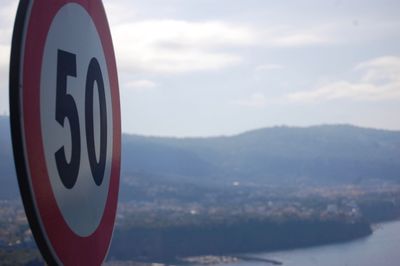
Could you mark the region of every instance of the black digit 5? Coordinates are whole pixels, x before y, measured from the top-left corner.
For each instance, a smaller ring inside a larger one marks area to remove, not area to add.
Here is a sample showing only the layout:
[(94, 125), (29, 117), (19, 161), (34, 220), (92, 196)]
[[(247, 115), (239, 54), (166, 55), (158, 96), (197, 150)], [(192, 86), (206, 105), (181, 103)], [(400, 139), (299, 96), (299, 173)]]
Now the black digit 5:
[(65, 127), (65, 119), (68, 119), (71, 133), (71, 157), (68, 161), (66, 157), (64, 146), (61, 147), (55, 154), (55, 158), (58, 172), (62, 182), (66, 188), (71, 189), (76, 183), (79, 171), (81, 155), (81, 147), (80, 130), (78, 113), (75, 101), (71, 95), (67, 93), (67, 82), (68, 76), (76, 77), (77, 73), (76, 66), (76, 55), (62, 50), (58, 50), (57, 61), (56, 101), (55, 119), (61, 126)]

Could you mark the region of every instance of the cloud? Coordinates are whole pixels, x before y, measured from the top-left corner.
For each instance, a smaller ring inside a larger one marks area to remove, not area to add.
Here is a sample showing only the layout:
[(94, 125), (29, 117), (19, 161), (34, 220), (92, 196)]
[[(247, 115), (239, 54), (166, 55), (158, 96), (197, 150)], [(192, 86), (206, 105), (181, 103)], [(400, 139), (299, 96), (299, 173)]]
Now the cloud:
[(0, 43), (0, 70), (2, 73), (8, 68), (10, 57), (10, 46), (6, 45), (1, 45)]
[(133, 80), (123, 83), (123, 84), (122, 88), (125, 89), (133, 90), (138, 92), (142, 92), (151, 90), (157, 86), (158, 85), (154, 82), (150, 80), (142, 79), (138, 80)]
[(138, 70), (150, 72), (165, 73), (181, 73), (194, 71), (211, 70), (219, 69), (231, 66), (237, 64), (242, 60), (240, 56), (235, 54), (221, 51), (220, 48), (232, 47), (250, 44), (254, 42), (253, 35), (248, 29), (241, 27), (231, 25), (221, 22), (192, 22), (177, 20), (151, 20), (139, 22), (122, 24), (113, 28), (113, 36), (119, 66), (126, 70)]
[(345, 21), (336, 21), (330, 24), (327, 24), (322, 27), (322, 30), (327, 33), (335, 40), (335, 43), (342, 44), (346, 44), (350, 43), (357, 44), (362, 44), (364, 45), (369, 42), (378, 40), (382, 42), (387, 41), (397, 35), (400, 29), (400, 22), (397, 20), (393, 21), (382, 18), (361, 17), (355, 24), (351, 25)]
[(263, 64), (265, 65), (260, 65), (255, 68), (255, 71), (260, 72), (268, 71), (273, 70), (279, 70), (284, 69), (284, 66), (279, 64)]
[(4, 86), (5, 80), (8, 80), (8, 68), (10, 56), (11, 38), (12, 35), (13, 23), (15, 16), (18, 2), (10, 0), (4, 0), (0, 6), (0, 37), (1, 35), (0, 42), (0, 76), (2, 81), (0, 81), (1, 86)]
[(8, 110), (8, 81), (9, 79), (8, 74), (10, 55), (10, 47), (6, 45), (1, 45), (0, 43), (0, 113), (2, 113)]
[(277, 25), (272, 29), (258, 30), (259, 41), (262, 45), (283, 48), (292, 48), (322, 45), (341, 45), (361, 43), (364, 44), (371, 41), (382, 40), (396, 36), (400, 28), (400, 23), (397, 21), (386, 21), (376, 20), (367, 17), (359, 19), (357, 23), (348, 24), (350, 23), (346, 20), (339, 20), (323, 23), (319, 25), (307, 28), (301, 25)]
[[(114, 26), (125, 23), (136, 18), (138, 16), (138, 12), (133, 4), (131, 0), (120, 0), (116, 1), (103, 1), (107, 15), (108, 20), (110, 24)], [(126, 11), (129, 10), (128, 12)]]
[(344, 80), (333, 82), (311, 91), (302, 91), (293, 93), (288, 95), (288, 99), (294, 102), (308, 102), (327, 101), (341, 99), (347, 99), (359, 101), (400, 100), (400, 57), (394, 56), (384, 56), (360, 63), (353, 69), (361, 73), (360, 77), (356, 82), (352, 82)]
[(393, 81), (400, 81), (400, 57), (392, 56), (383, 56), (385, 57), (380, 57), (369, 61), (358, 64), (355, 68), (355, 70), (363, 71), (365, 72), (361, 80), (365, 82), (380, 83), (385, 83)]
[(0, 6), (0, 36), (3, 38), (0, 38), (0, 44), (3, 45), (10, 45), (13, 26), (13, 23), (15, 18), (18, 2), (19, 1), (7, 0), (3, 0), (1, 5)]
[(256, 108), (263, 108), (266, 106), (267, 102), (267, 100), (264, 94), (260, 93), (252, 93), (249, 98), (237, 100), (230, 102), (233, 104), (245, 107)]
[[(205, 21), (195, 22), (183, 20), (145, 20), (133, 22), (129, 22), (112, 24), (112, 31), (119, 64), (123, 69), (157, 73), (182, 73), (195, 71), (216, 70), (237, 65), (244, 60), (240, 50), (231, 48), (254, 47), (280, 47), (287, 48), (326, 44), (332, 42), (319, 28), (303, 30), (291, 27), (277, 27), (273, 29), (263, 29), (222, 21)], [(268, 67), (278, 69), (279, 65), (269, 65)]]
[(332, 42), (332, 41), (318, 32), (317, 31), (315, 32), (301, 32), (285, 33), (281, 35), (273, 36), (268, 40), (267, 39), (267, 43), (269, 43), (273, 46), (284, 47), (293, 47), (313, 45), (324, 44)]

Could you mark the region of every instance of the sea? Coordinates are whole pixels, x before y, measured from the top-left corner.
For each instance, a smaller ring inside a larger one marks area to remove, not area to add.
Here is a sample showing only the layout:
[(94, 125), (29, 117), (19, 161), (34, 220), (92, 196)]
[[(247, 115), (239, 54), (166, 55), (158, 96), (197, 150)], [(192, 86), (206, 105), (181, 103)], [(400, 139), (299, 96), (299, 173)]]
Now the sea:
[[(400, 266), (400, 221), (395, 221), (373, 225), (374, 232), (370, 236), (344, 243), (327, 245), (315, 247), (305, 248), (274, 252), (250, 254), (244, 254), (247, 257), (256, 259), (249, 261), (241, 261), (224, 265), (237, 266), (242, 266), (275, 265), (273, 264), (264, 262), (270, 260), (278, 262), (285, 266)], [(257, 258), (265, 261), (256, 261)]]

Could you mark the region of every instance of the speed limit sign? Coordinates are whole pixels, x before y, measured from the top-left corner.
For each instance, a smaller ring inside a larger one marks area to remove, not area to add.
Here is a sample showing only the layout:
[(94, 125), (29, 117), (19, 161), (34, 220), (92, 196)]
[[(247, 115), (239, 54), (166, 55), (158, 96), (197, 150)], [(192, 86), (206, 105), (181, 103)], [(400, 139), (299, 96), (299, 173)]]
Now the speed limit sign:
[(81, 265), (98, 265), (102, 263), (107, 253), (113, 232), (119, 188), (121, 133), (119, 91), (116, 65), (111, 36), (105, 12), (101, 0), (22, 0), (19, 6), (14, 28), (10, 67), (10, 112), (14, 155), (20, 189), (24, 205), (31, 228), (40, 250), (48, 264)]

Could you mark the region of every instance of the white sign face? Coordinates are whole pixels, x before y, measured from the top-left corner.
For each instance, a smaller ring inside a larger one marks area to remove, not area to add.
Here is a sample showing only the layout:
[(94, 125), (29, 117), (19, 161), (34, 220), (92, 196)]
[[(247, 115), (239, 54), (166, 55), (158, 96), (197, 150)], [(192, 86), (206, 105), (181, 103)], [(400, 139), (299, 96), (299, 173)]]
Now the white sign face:
[[(100, 37), (90, 16), (83, 7), (77, 4), (71, 3), (62, 7), (52, 21), (45, 45), (41, 73), (40, 94), (41, 124), (47, 169), (58, 207), (70, 228), (79, 236), (87, 236), (93, 233), (99, 225), (104, 209), (109, 186), (113, 139), (112, 127), (106, 127), (113, 124), (112, 117), (111, 99), (107, 66)], [(101, 184), (96, 184), (89, 157), (89, 152), (93, 153), (95, 167), (102, 168), (97, 178), (102, 179)], [(101, 121), (101, 109), (105, 114), (107, 119)], [(92, 114), (87, 114), (87, 108), (91, 109)], [(102, 151), (104, 158), (99, 158)], [(73, 21), (67, 18), (73, 16)]]

